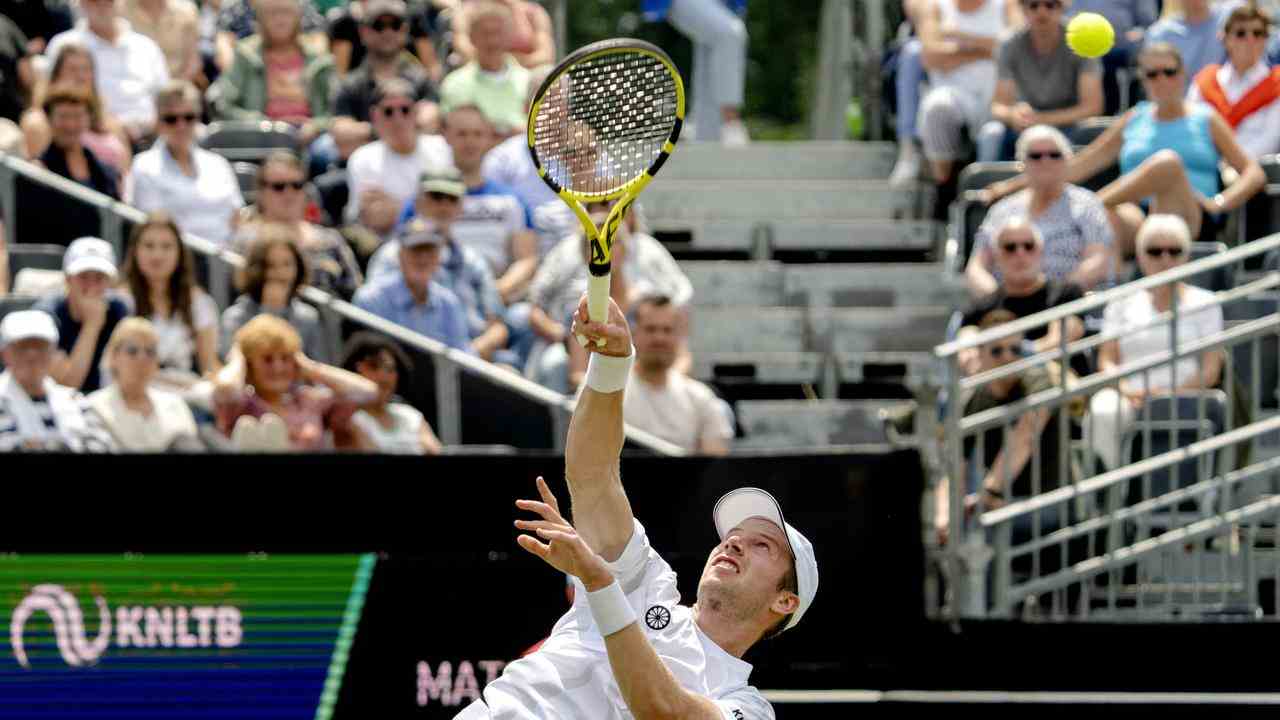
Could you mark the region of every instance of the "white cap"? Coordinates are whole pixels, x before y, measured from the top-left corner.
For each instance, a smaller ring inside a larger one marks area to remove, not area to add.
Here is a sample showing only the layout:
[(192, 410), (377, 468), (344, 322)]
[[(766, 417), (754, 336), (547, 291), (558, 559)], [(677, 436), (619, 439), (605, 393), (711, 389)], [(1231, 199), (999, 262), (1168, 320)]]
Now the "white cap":
[(81, 237), (72, 242), (65, 252), (63, 259), (63, 270), (65, 275), (72, 276), (88, 271), (96, 271), (101, 272), (113, 279), (117, 277), (117, 269), (115, 255), (113, 247), (102, 239), (91, 237)]
[(46, 340), (52, 344), (56, 344), (59, 338), (59, 333), (52, 317), (45, 312), (38, 310), (23, 310), (6, 314), (0, 322), (0, 348), (6, 347), (11, 343), (23, 340), (35, 338)]
[(804, 535), (784, 521), (780, 505), (771, 494), (761, 489), (747, 487), (728, 492), (717, 501), (713, 514), (718, 534), (723, 540), (726, 533), (748, 518), (757, 517), (767, 520), (784, 529), (794, 560), (798, 590), (799, 604), (783, 629), (789, 629), (796, 625), (813, 601), (818, 585), (818, 570), (812, 544)]

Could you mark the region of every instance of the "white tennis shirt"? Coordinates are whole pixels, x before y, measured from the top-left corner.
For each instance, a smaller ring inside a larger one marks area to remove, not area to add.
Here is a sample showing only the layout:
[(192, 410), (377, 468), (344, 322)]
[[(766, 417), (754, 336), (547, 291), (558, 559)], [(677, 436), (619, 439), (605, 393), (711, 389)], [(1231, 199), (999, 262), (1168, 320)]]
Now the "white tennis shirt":
[[(507, 665), (499, 678), (487, 685), (482, 694), (488, 713), (477, 703), (463, 711), (457, 718), (492, 718), (496, 720), (629, 720), (633, 718), (613, 676), (604, 641), (596, 627), (586, 600), (585, 587), (575, 578), (575, 603), (556, 623), (549, 638), (535, 653)], [(667, 668), (683, 688), (714, 700), (725, 720), (774, 720), (773, 707), (747, 681), (753, 666), (725, 652), (697, 627), (690, 607), (680, 605), (675, 573), (650, 545), (643, 526), (637, 521), (631, 538), (620, 558), (609, 566), (636, 613), (640, 627)]]

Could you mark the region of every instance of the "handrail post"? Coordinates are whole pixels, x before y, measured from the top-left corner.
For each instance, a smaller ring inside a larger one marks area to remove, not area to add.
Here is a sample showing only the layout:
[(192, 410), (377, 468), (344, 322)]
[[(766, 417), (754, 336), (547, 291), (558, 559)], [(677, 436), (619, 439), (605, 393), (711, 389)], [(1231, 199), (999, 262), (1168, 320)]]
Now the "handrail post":
[(123, 218), (117, 213), (109, 202), (104, 202), (97, 207), (100, 218), (100, 237), (112, 246), (118, 261), (123, 262), (125, 246), (122, 230)]
[(17, 242), (16, 191), (16, 173), (9, 164), (7, 155), (2, 155), (0, 159), (0, 212), (2, 212), (7, 244), (11, 247)]
[(433, 361), (436, 389), (437, 429), (441, 442), (447, 445), (462, 444), (460, 410), (461, 408), (459, 370), (457, 365), (446, 354), (434, 357)]

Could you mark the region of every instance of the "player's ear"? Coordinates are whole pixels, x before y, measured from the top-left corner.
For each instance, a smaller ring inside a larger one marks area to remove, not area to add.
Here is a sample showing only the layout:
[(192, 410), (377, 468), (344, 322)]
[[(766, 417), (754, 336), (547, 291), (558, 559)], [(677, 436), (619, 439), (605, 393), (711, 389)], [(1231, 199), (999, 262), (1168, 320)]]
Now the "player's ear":
[(772, 611), (785, 615), (795, 612), (799, 605), (800, 600), (797, 594), (788, 590), (779, 590), (771, 606)]

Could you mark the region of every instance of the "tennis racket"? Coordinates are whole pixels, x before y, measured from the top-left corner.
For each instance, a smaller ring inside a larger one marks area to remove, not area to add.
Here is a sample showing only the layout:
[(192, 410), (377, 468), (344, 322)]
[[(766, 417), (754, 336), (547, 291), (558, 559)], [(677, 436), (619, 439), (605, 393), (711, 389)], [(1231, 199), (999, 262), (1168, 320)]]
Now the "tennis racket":
[[(653, 44), (633, 39), (613, 39), (586, 45), (565, 58), (540, 86), (530, 109), (527, 130), (528, 150), (542, 180), (574, 211), (589, 241), (588, 313), (593, 322), (607, 322), (613, 239), (628, 210), (675, 149), (685, 116), (685, 93), (682, 78), (667, 54)], [(599, 229), (592, 220), (584, 204), (618, 200)]]

